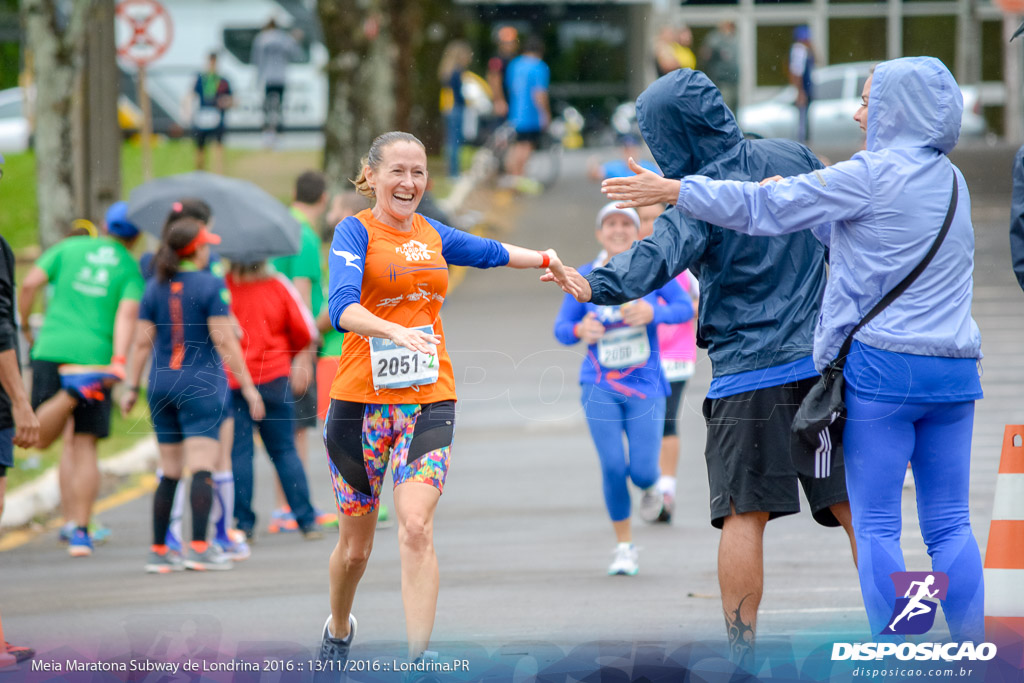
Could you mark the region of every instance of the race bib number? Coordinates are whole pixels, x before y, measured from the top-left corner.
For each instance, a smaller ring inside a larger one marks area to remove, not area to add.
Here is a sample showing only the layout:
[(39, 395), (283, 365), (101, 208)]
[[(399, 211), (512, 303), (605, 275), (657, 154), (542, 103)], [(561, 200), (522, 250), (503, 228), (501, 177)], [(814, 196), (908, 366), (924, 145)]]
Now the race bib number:
[(688, 380), (693, 376), (695, 367), (694, 362), (686, 360), (681, 360), (661, 359), (661, 366), (669, 382), (676, 382)]
[(204, 131), (212, 130), (219, 127), (221, 120), (221, 110), (215, 107), (201, 107), (195, 114), (193, 122), (196, 129)]
[(646, 363), (650, 356), (651, 351), (646, 327), (623, 327), (606, 331), (604, 335), (597, 343), (599, 362), (602, 366), (611, 369), (617, 369), (642, 365)]
[[(439, 362), (435, 346), (431, 344), (433, 353), (428, 354), (420, 353), (395, 344), (389, 339), (370, 337), (370, 356), (374, 389), (394, 389), (433, 384), (438, 380)], [(433, 334), (433, 326), (424, 326), (416, 329), (428, 334)]]

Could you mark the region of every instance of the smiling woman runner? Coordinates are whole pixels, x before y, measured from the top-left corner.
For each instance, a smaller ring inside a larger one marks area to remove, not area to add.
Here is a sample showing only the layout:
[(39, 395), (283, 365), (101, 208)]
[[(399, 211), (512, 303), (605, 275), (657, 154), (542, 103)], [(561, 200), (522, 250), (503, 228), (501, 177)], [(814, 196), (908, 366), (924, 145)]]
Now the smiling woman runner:
[(341, 671), (357, 626), (350, 609), (372, 547), (383, 476), (390, 461), (399, 531), (403, 598), (410, 658), (422, 659), (433, 628), (439, 580), (432, 535), (433, 517), (447, 474), (455, 419), (454, 379), (439, 313), (448, 289), (448, 266), (543, 268), (562, 274), (562, 265), (554, 251), (533, 251), (464, 233), (415, 213), (427, 185), (427, 159), (423, 143), (407, 132), (387, 132), (374, 140), (355, 184), (359, 192), (375, 200), (374, 207), (342, 221), (336, 228), (330, 253), (329, 311), (333, 326), (346, 333), (324, 432), (340, 517), (338, 544), (330, 557), (331, 614), (324, 627), (320, 658)]

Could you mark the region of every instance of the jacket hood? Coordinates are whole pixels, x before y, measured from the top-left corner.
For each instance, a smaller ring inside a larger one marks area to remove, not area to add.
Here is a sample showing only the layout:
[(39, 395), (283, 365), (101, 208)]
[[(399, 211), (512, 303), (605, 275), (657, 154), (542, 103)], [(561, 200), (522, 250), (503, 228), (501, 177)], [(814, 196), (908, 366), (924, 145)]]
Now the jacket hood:
[(636, 109), (639, 128), (656, 161), (667, 178), (678, 178), (694, 174), (700, 169), (740, 143), (743, 137), (735, 118), (724, 102), (719, 91), (702, 72), (689, 69), (678, 69), (656, 80), (637, 98)]
[(938, 59), (930, 57), (909, 57), (879, 63), (874, 71), (869, 97), (866, 150), (873, 151), (904, 147), (930, 147), (947, 154), (954, 148), (958, 140), (962, 120), (963, 98), (961, 90), (950, 72)]

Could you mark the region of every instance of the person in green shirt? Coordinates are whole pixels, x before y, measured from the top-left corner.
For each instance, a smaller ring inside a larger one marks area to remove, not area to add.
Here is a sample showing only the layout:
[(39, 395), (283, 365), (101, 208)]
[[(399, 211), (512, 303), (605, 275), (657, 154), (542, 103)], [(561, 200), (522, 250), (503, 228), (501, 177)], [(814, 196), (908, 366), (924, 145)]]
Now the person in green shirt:
[[(138, 228), (128, 220), (124, 201), (111, 206), (106, 215), (106, 234), (96, 238), (82, 236), (67, 238), (46, 251), (26, 275), (18, 300), (22, 331), (31, 346), (32, 403), (41, 423), (39, 446), (44, 449), (61, 435), (71, 418), (70, 443), (65, 446), (59, 471), (65, 517), (77, 525), (68, 545), (71, 556), (86, 556), (92, 554), (92, 542), (87, 529), (100, 483), (96, 447), (98, 439), (109, 436), (111, 404), (109, 386), (124, 376), (125, 360), (145, 283), (130, 250), (140, 234)], [(49, 283), (53, 291), (38, 338), (34, 338), (28, 319), (37, 296)]]
[[(320, 314), (324, 300), (321, 265), (321, 241), (319, 229), (328, 201), (326, 178), (322, 172), (310, 170), (303, 173), (297, 178), (291, 212), (301, 226), (300, 250), (297, 254), (274, 259), (272, 263), (276, 271), (290, 280), (314, 319)], [(295, 401), (295, 444), (300, 459), (305, 467), (308, 460), (309, 444), (307, 430), (317, 428), (317, 386), (314, 366), (319, 342), (317, 338), (307, 349), (296, 355), (293, 361), (290, 382)], [(278, 484), (276, 492), (276, 507), (268, 530), (272, 533), (295, 530), (299, 527), (290, 513), (283, 491)], [(317, 510), (317, 524), (336, 523), (336, 516)]]

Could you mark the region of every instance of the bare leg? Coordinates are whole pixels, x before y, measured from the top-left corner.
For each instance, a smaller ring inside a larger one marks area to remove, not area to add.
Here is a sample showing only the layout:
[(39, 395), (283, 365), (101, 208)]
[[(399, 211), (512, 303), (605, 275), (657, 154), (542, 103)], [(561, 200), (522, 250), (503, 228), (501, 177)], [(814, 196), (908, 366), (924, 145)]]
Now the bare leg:
[(440, 492), (431, 485), (418, 482), (405, 482), (396, 487), (394, 491), (395, 506), (399, 525), (399, 539), (402, 570), (402, 595), (406, 618), (406, 627), (410, 658), (417, 656), (428, 646), (435, 617), (439, 582), (438, 564), (433, 542), (433, 519)]
[(67, 423), (78, 403), (77, 399), (72, 396), (65, 391), (61, 390), (38, 407), (35, 412), (40, 422), (40, 435), (38, 448), (44, 449), (50, 446), (63, 432)]
[(662, 476), (666, 476), (675, 478), (677, 473), (679, 446), (679, 436), (666, 436), (662, 438), (659, 462)]
[(196, 158), (195, 165), (197, 170), (205, 170), (206, 165), (205, 154), (205, 148), (197, 146), (195, 160)]
[(757, 612), (763, 591), (763, 534), (770, 515), (766, 512), (749, 512), (725, 517), (720, 542), (718, 560), (718, 572), (730, 651), (730, 659), (736, 664), (747, 667), (752, 666), (756, 626)]
[(329, 564), (330, 586), (330, 600), (332, 617), (331, 632), (334, 638), (343, 639), (347, 637), (349, 632), (349, 618), (357, 586), (364, 572), (372, 550), (377, 518), (377, 510), (357, 518), (339, 513), (339, 540), (331, 555)]
[(631, 530), (631, 523), (629, 518), (616, 522), (612, 522), (613, 527), (616, 537), (618, 543), (632, 543)]
[(224, 160), (224, 149), (223, 144), (218, 142), (214, 148), (214, 164), (215, 172), (222, 175), (224, 174), (225, 165)]
[(0, 519), (2, 519), (6, 489), (7, 479), (5, 475), (0, 478)]
[(66, 523), (71, 520), (71, 511), (68, 505), (68, 499), (73, 473), (73, 451), (74, 421), (71, 417), (67, 422), (63, 431), (63, 436), (61, 457), (58, 466), (59, 487), (61, 494), (61, 513)]
[(69, 514), (69, 519), (80, 527), (87, 527), (91, 517), (92, 507), (98, 495), (100, 480), (97, 455), (97, 437), (90, 434), (75, 434), (72, 439), (72, 455), (68, 486), (63, 492), (66, 499), (65, 508)]
[(830, 506), (830, 510), (840, 523), (846, 532), (848, 536), (851, 548), (852, 558), (856, 567), (858, 561), (857, 548), (852, 521), (852, 515), (848, 501), (834, 505)]
[[(219, 431), (218, 439), (220, 446), (220, 452), (216, 466), (216, 471), (227, 472), (232, 471), (232, 463), (231, 456), (233, 444), (234, 428), (234, 417), (225, 417), (222, 422)], [(228, 511), (229, 516), (232, 511)]]

